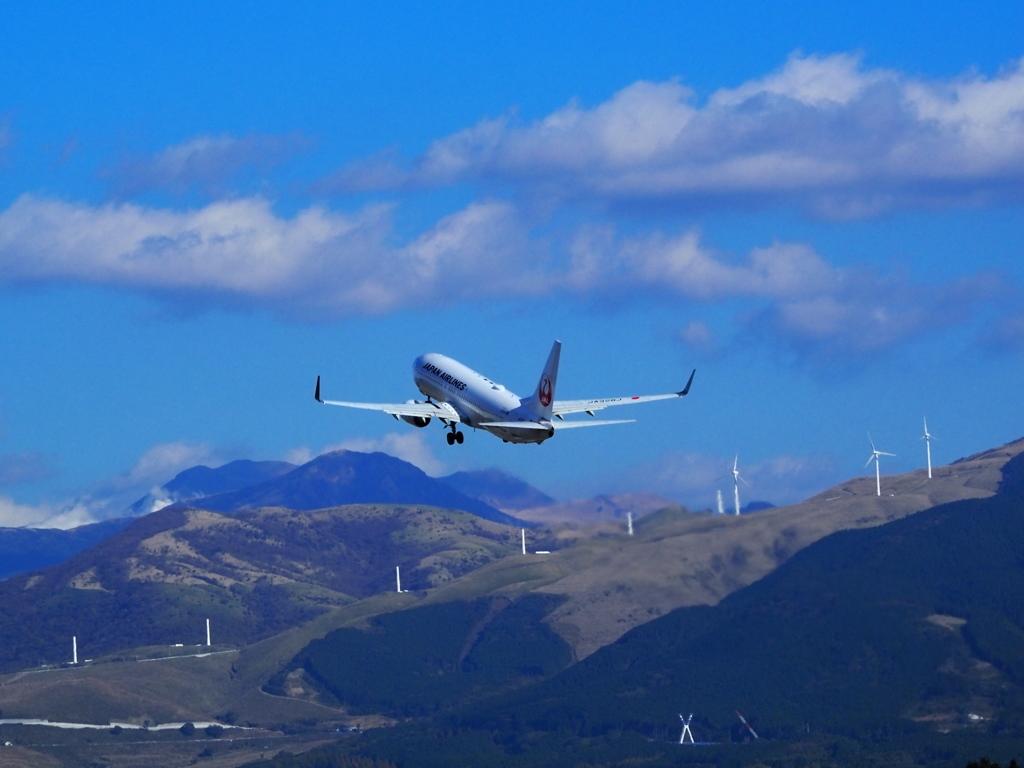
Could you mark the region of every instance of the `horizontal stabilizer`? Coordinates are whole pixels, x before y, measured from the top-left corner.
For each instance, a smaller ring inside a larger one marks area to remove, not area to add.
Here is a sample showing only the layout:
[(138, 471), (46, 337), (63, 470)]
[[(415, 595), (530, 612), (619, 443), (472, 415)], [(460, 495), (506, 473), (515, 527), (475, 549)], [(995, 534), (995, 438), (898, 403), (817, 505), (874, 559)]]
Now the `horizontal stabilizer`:
[(491, 427), (509, 429), (530, 429), (548, 431), (552, 428), (557, 429), (597, 426), (635, 422), (634, 418), (629, 420), (593, 420), (565, 421), (541, 423), (525, 421), (521, 422), (491, 422), (478, 424), (481, 427)]
[(543, 424), (537, 422), (523, 421), (518, 422), (491, 422), (481, 423), (477, 426), (484, 427), (491, 427), (509, 429), (531, 429), (549, 431), (551, 425)]
[(627, 420), (592, 420), (564, 421), (556, 422), (552, 424), (556, 429), (561, 429), (577, 427), (585, 427), (617, 424), (630, 423), (635, 423), (635, 419)]

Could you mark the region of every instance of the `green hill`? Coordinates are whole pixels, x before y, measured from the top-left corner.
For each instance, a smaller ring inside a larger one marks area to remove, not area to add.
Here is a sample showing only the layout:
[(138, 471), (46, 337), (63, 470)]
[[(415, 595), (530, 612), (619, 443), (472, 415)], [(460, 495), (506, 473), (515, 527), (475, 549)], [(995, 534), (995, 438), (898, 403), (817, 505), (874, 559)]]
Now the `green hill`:
[(568, 645), (541, 621), (557, 600), (548, 596), (529, 595), (515, 601), (499, 598), (422, 606), (376, 617), (367, 630), (339, 628), (320, 640), (313, 641), (295, 660), (335, 697), (353, 712), (374, 712), (403, 717), (426, 714), (449, 708), (452, 702), (466, 702), (550, 676), (569, 665), (572, 659)]

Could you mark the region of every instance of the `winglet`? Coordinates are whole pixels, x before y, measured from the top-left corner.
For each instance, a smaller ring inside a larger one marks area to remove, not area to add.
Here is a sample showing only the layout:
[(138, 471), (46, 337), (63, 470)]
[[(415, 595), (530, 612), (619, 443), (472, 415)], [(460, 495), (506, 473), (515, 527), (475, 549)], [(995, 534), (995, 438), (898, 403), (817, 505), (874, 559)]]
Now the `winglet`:
[(316, 380), (315, 397), (316, 401), (320, 403), (324, 403), (320, 396), (320, 376), (318, 375)]
[(694, 369), (691, 374), (684, 388), (680, 391), (676, 393), (680, 398), (687, 395), (689, 391), (696, 371)]

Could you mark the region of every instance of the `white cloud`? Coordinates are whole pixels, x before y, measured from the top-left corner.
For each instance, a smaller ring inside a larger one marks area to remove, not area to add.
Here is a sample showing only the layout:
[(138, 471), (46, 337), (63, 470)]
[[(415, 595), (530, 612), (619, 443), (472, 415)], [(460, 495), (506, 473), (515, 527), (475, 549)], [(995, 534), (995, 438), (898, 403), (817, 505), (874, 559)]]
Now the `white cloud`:
[[(307, 463), (317, 456), (308, 446), (300, 446), (291, 449), (286, 452), (282, 460), (297, 466)], [(327, 452), (326, 450), (319, 453)]]
[(530, 267), (507, 270), (508, 263), (527, 249), (527, 233), (514, 207), (506, 203), (475, 203), (446, 217), (404, 247), (394, 246), (389, 206), (371, 206), (355, 214), (336, 213), (315, 205), (288, 219), (277, 216), (268, 201), (258, 198), (223, 201), (183, 212), (125, 204), (91, 206), (22, 195), (0, 217), (0, 281), (11, 283), (77, 282), (119, 286), (171, 297), (188, 296), (193, 301), (258, 304), (308, 316), (384, 313), (402, 306), (452, 302), (473, 296), (522, 294), (537, 290)]
[(678, 331), (678, 337), (686, 346), (695, 351), (707, 354), (717, 351), (718, 346), (715, 334), (706, 323), (699, 321), (691, 321)]
[(792, 55), (778, 72), (714, 93), (701, 105), (690, 90), (678, 82), (635, 82), (593, 108), (584, 108), (574, 102), (531, 124), (522, 124), (510, 117), (486, 120), (436, 142), (404, 168), (392, 152), (362, 161), (325, 181), (323, 187), (343, 192), (373, 188), (426, 187), (465, 182), (511, 183), (550, 196), (628, 202), (654, 200), (692, 204), (760, 205), (791, 201), (830, 216), (864, 216), (903, 206), (974, 203), (980, 197), (1020, 199), (1024, 170), (1024, 58), (990, 78), (973, 72), (949, 81), (924, 81), (890, 70), (865, 68), (858, 56), (843, 53), (827, 56)]
[(571, 259), (566, 281), (578, 291), (621, 291), (624, 285), (648, 292), (653, 291), (705, 301), (716, 301), (740, 296), (756, 298), (789, 299), (811, 296), (830, 291), (841, 278), (841, 273), (806, 245), (777, 243), (765, 248), (754, 248), (744, 262), (737, 263), (728, 256), (703, 245), (699, 231), (695, 229), (676, 237), (654, 236), (626, 238), (615, 238), (610, 230), (604, 229), (597, 238), (583, 230), (571, 248)]
[(839, 359), (865, 356), (884, 351), (925, 333), (968, 321), (980, 307), (1006, 294), (1008, 287), (994, 273), (982, 273), (935, 286), (917, 285), (897, 276), (881, 276), (865, 270), (845, 270), (832, 291), (775, 302), (747, 316), (744, 323), (751, 331), (786, 344), (806, 357)]
[(135, 488), (154, 484), (162, 485), (183, 470), (200, 464), (215, 467), (224, 463), (212, 446), (207, 443), (194, 445), (179, 441), (170, 443), (158, 444), (146, 450), (133, 467), (126, 472), (113, 478), (108, 484), (116, 488)]
[(155, 189), (159, 189), (182, 193), (197, 185), (207, 191), (214, 191), (245, 167), (253, 167), (260, 170), (269, 169), (309, 145), (310, 141), (298, 134), (279, 136), (253, 134), (242, 137), (202, 135), (169, 147), (151, 156), (128, 155), (124, 157), (115, 165), (102, 171), (101, 175), (112, 179), (119, 195), (130, 195)]
[(840, 105), (848, 104), (861, 96), (867, 88), (881, 82), (898, 78), (896, 73), (884, 70), (862, 71), (860, 57), (852, 54), (837, 54), (825, 57), (792, 54), (782, 69), (763, 78), (745, 83), (736, 88), (719, 90), (709, 100), (711, 105), (732, 108), (741, 106), (751, 99), (768, 96), (788, 99), (811, 106), (823, 107), (832, 104)]
[(93, 523), (105, 518), (97, 515), (98, 510), (86, 502), (80, 501), (67, 505), (41, 522), (32, 526), (39, 528), (54, 528), (66, 530)]
[(129, 505), (145, 496), (150, 503), (145, 512), (155, 511), (175, 500), (167, 498), (160, 488), (182, 470), (201, 464), (214, 467), (224, 464), (223, 451), (206, 444), (189, 444), (181, 441), (154, 445), (145, 451), (131, 468), (101, 481), (73, 498), (58, 502), (46, 502), (36, 505), (20, 504), (10, 497), (0, 496), (0, 527), (72, 528), (125, 514)]
[(657, 297), (669, 302), (682, 298), (707, 303), (739, 299), (747, 303), (739, 325), (755, 325), (765, 337), (782, 340), (805, 352), (868, 353), (894, 346), (931, 327), (969, 320), (974, 307), (1001, 290), (993, 279), (982, 275), (943, 285), (920, 286), (902, 278), (862, 269), (835, 267), (807, 244), (775, 242), (738, 258), (705, 245), (697, 229), (672, 236), (662, 234), (621, 236), (610, 226), (579, 226), (562, 249), (556, 235), (533, 237), (536, 226), (510, 202), (477, 202), (446, 216), (404, 245), (397, 244), (389, 206), (372, 206), (348, 215), (314, 205), (289, 219), (276, 215), (267, 200), (252, 198), (220, 202), (183, 212), (125, 204), (94, 206), (23, 196), (0, 214), (0, 283), (25, 284), (69, 281), (122, 287), (192, 304), (225, 304), (273, 308), (292, 317), (313, 318), (384, 314), (401, 308), (442, 306), (462, 301), (570, 296), (586, 300), (636, 301)]
[[(916, 284), (901, 274), (884, 274), (862, 267), (835, 267), (805, 243), (777, 243), (753, 249), (741, 260), (703, 245), (697, 229), (672, 238), (661, 235), (620, 238), (608, 227), (582, 230), (570, 249), (571, 255), (564, 283), (580, 294), (611, 297), (659, 295), (669, 301), (678, 297), (706, 303), (745, 299), (745, 307), (735, 318), (739, 328), (762, 339), (786, 345), (802, 355), (815, 358), (860, 357), (892, 348), (927, 331), (969, 321), (980, 306), (1006, 294), (1011, 288), (995, 274), (982, 273), (937, 285)], [(680, 332), (680, 339), (696, 350), (712, 351), (716, 348), (707, 325), (693, 321)]]
[(19, 504), (11, 498), (6, 496), (0, 496), (0, 527), (20, 527), (35, 524), (41, 522), (54, 514), (54, 510), (46, 506), (36, 506)]
[(20, 504), (10, 497), (0, 495), (0, 527), (23, 527), (68, 529), (95, 522), (101, 518), (96, 515), (98, 508), (104, 506), (86, 499), (77, 499), (61, 504), (44, 503), (37, 505), (28, 505)]

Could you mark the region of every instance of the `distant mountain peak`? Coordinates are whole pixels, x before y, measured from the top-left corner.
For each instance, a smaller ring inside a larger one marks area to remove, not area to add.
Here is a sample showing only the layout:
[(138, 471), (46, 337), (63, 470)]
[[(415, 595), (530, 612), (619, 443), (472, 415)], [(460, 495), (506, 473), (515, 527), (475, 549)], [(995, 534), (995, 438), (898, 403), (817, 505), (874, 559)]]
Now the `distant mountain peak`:
[(136, 516), (151, 513), (177, 502), (190, 500), (249, 487), (264, 482), (294, 469), (295, 465), (281, 461), (256, 461), (241, 459), (213, 468), (203, 465), (198, 465), (182, 471), (158, 489), (137, 500), (125, 511), (129, 516)]
[(262, 483), (192, 501), (190, 505), (218, 511), (231, 512), (267, 507), (280, 507), (304, 511), (354, 504), (417, 504), (465, 511), (491, 521), (516, 526), (524, 525), (521, 521), (476, 498), (472, 498), (441, 481), (430, 477), (413, 464), (381, 452), (367, 453), (342, 449), (322, 454), (304, 464)]
[(469, 497), (478, 499), (498, 509), (516, 511), (553, 504), (555, 500), (522, 480), (497, 468), (458, 472), (438, 479)]

